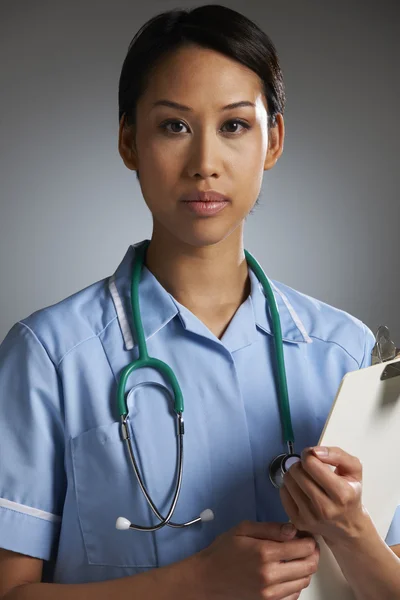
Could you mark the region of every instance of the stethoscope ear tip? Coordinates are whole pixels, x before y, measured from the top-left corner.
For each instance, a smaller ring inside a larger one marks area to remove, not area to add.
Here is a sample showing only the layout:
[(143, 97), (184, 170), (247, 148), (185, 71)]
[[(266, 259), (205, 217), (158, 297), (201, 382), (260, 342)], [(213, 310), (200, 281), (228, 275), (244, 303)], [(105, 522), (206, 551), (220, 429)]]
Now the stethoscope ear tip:
[(212, 510), (210, 509), (206, 509), (200, 513), (200, 518), (202, 522), (208, 522), (214, 520), (214, 514)]
[(127, 530), (130, 528), (131, 524), (131, 522), (127, 519), (123, 517), (118, 517), (118, 518), (115, 525), (116, 529), (121, 530)]

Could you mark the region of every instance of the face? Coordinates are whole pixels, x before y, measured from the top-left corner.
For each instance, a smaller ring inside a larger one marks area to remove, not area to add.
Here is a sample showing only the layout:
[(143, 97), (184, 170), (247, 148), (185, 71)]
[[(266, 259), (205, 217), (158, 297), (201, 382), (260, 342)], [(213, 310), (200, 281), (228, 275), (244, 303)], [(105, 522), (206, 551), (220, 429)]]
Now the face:
[[(241, 236), (244, 220), (253, 207), (259, 195), (264, 171), (271, 168), (282, 154), (284, 130), (282, 116), (278, 115), (277, 126), (267, 131), (267, 106), (262, 89), (262, 82), (255, 73), (236, 61), (210, 49), (190, 45), (179, 49), (163, 59), (156, 67), (145, 92), (138, 101), (135, 131), (123, 127), (123, 117), (120, 125), (119, 150), (126, 166), (133, 170), (139, 170), (142, 194), (153, 216), (153, 237), (162, 235), (174, 238), (192, 246), (201, 247), (218, 243), (234, 233)], [(214, 190), (228, 197), (229, 201), (219, 213), (203, 215), (196, 212), (181, 200), (190, 192)], [(186, 109), (154, 104), (162, 99), (185, 105)], [(243, 101), (253, 104), (222, 110), (226, 105)]]

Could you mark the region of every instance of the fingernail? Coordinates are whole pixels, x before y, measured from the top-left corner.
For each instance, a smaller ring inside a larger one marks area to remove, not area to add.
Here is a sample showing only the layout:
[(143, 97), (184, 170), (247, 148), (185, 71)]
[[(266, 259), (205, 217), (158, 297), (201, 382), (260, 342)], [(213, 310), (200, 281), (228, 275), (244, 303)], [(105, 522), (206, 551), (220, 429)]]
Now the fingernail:
[(312, 448), (312, 449), (316, 456), (321, 457), (327, 457), (329, 453), (329, 449), (326, 447), (322, 447), (324, 446), (318, 447), (319, 446)]
[(286, 536), (290, 536), (294, 534), (296, 531), (296, 529), (294, 525), (290, 523), (287, 523), (282, 525), (281, 530), (282, 534)]

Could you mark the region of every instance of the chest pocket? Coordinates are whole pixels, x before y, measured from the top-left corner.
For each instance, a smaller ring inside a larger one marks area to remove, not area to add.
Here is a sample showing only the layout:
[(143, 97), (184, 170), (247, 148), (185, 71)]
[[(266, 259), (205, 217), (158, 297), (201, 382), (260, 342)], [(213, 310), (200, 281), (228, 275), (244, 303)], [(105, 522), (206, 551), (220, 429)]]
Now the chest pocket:
[[(71, 447), (78, 512), (86, 551), (89, 564), (122, 567), (154, 568), (175, 562), (193, 554), (208, 545), (214, 539), (212, 523), (198, 524), (182, 529), (167, 527), (155, 532), (120, 531), (115, 528), (115, 523), (119, 515), (125, 517), (135, 524), (147, 526), (158, 522), (142, 493), (130, 462), (126, 444), (122, 439), (119, 421), (111, 424), (88, 430), (71, 440)], [(174, 493), (177, 470), (177, 444), (175, 420), (170, 397), (166, 389), (156, 383), (150, 387), (146, 383), (128, 393), (127, 402), (130, 416), (129, 423), (133, 448), (140, 471), (151, 497), (161, 514), (166, 515)], [(184, 465), (181, 492), (173, 518), (174, 522), (188, 521), (197, 517), (207, 507), (212, 508), (212, 490), (208, 454), (205, 439), (191, 427), (190, 433), (184, 435)]]

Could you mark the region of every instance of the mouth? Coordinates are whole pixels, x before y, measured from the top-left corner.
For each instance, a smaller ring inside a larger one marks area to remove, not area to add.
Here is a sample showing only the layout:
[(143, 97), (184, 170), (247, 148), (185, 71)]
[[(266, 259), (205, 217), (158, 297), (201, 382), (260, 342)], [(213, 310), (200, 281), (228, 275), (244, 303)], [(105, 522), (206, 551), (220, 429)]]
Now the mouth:
[(213, 190), (202, 192), (196, 190), (181, 197), (181, 202), (193, 213), (199, 216), (211, 216), (220, 212), (230, 203), (230, 199), (226, 196)]
[(216, 202), (210, 201), (203, 202), (199, 201), (183, 201), (183, 204), (192, 212), (200, 216), (209, 216), (214, 215), (222, 211), (230, 202), (224, 201), (220, 201)]
[(228, 197), (221, 193), (214, 190), (203, 191), (195, 190), (193, 191), (182, 195), (180, 199), (182, 201), (191, 202), (189, 201), (208, 202), (229, 202), (230, 200)]

